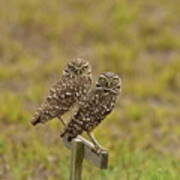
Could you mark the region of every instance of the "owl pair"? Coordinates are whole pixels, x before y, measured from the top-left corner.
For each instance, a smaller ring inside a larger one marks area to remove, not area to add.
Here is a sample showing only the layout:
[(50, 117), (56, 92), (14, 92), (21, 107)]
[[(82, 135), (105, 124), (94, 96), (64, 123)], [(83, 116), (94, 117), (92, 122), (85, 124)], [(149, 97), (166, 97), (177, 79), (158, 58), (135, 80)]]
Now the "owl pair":
[[(92, 78), (91, 67), (88, 62), (81, 59), (77, 59), (69, 63), (68, 63), (63, 72), (61, 79), (50, 89), (49, 94), (41, 106), (34, 115), (32, 119), (32, 124), (36, 125), (40, 123), (44, 123), (56, 117), (60, 119), (63, 124), (64, 124), (65, 128), (61, 136), (67, 138), (68, 141), (70, 141), (85, 131), (94, 145), (96, 151), (100, 151), (103, 149), (101, 147), (91, 132), (92, 132), (94, 128), (98, 126), (105, 117), (113, 110), (117, 100), (120, 91), (121, 85), (121, 81), (119, 76), (113, 73), (109, 72), (102, 73), (99, 77), (94, 88), (90, 90), (92, 82)], [(72, 117), (68, 124), (66, 124), (61, 117), (64, 114), (68, 111), (70, 111), (70, 108), (76, 103), (78, 103), (78, 109)]]

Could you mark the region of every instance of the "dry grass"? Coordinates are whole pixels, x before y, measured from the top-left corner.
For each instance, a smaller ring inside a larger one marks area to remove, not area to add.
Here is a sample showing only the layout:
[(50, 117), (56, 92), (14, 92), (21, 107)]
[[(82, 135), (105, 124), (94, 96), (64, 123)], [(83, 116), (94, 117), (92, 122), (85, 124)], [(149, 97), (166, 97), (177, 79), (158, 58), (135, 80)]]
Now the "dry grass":
[(34, 128), (29, 124), (32, 113), (48, 91), (48, 87), (58, 78), (65, 63), (73, 57), (84, 57), (92, 63), (94, 78), (102, 71), (113, 71), (119, 73), (123, 80), (123, 91), (116, 109), (96, 131), (97, 137), (105, 147), (109, 148), (111, 156), (109, 170), (100, 172), (85, 162), (84, 179), (91, 180), (95, 174), (97, 179), (110, 179), (115, 180), (119, 179), (144, 180), (177, 180), (180, 172), (180, 140), (180, 114), (179, 110), (180, 102), (180, 55), (179, 50), (180, 46), (179, 1), (155, 0), (148, 1), (138, 0), (130, 1), (126, 0), (118, 1), (103, 0), (95, 2), (88, 0), (49, 1), (27, 0), (12, 0), (1, 2), (0, 21), (0, 100), (1, 104), (0, 109), (0, 179), (14, 180), (29, 179), (38, 180), (45, 179), (49, 180), (68, 179), (69, 171), (69, 153), (63, 146), (59, 138), (60, 125), (57, 121), (51, 122), (45, 126)]

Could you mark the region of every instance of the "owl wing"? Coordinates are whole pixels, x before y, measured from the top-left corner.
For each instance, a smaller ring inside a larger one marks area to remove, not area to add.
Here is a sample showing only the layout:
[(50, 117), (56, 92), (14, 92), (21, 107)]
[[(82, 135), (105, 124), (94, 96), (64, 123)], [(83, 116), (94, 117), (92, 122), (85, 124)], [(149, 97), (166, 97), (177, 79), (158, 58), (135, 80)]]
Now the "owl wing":
[(72, 87), (72, 83), (71, 83), (67, 81), (59, 80), (49, 91), (49, 93), (45, 100), (38, 110), (36, 112), (32, 118), (32, 124), (35, 125), (39, 123), (43, 123), (65, 113), (66, 112), (67, 112), (74, 102), (75, 101), (74, 98), (72, 91), (73, 91)]

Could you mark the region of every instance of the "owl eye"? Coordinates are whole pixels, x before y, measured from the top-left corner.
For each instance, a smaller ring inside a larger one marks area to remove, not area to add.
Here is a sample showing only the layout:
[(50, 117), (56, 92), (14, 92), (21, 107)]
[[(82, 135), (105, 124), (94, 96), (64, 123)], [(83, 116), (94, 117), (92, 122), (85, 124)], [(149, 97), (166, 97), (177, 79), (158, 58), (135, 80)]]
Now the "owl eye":
[(77, 69), (73, 66), (69, 66), (69, 68), (71, 72), (75, 72), (76, 70)]
[(74, 67), (72, 65), (68, 65), (68, 68), (71, 69)]
[(100, 77), (99, 81), (103, 84), (106, 82), (106, 79), (102, 77)]
[(119, 79), (115, 78), (114, 80), (113, 78), (113, 84), (118, 84), (119, 83)]
[(87, 66), (83, 66), (82, 69), (84, 71), (89, 67)]

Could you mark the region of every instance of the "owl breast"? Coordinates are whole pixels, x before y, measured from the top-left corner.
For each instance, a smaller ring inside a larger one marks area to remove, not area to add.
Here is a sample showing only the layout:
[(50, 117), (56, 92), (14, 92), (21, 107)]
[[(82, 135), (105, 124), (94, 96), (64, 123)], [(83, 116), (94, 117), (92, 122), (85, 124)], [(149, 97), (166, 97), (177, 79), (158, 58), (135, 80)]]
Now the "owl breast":
[(116, 97), (110, 94), (109, 94), (101, 96), (102, 95), (96, 95), (93, 100), (92, 104), (95, 104), (93, 105), (94, 106), (90, 105), (91, 109), (89, 111), (85, 111), (87, 112), (84, 123), (85, 128), (84, 126), (85, 131), (91, 131), (100, 124), (103, 119), (112, 111), (115, 105), (116, 101)]
[(76, 80), (74, 89), (76, 100), (78, 101), (82, 100), (82, 97), (83, 99), (89, 90), (92, 82), (92, 81), (90, 76), (84, 76), (86, 77), (81, 77)]

